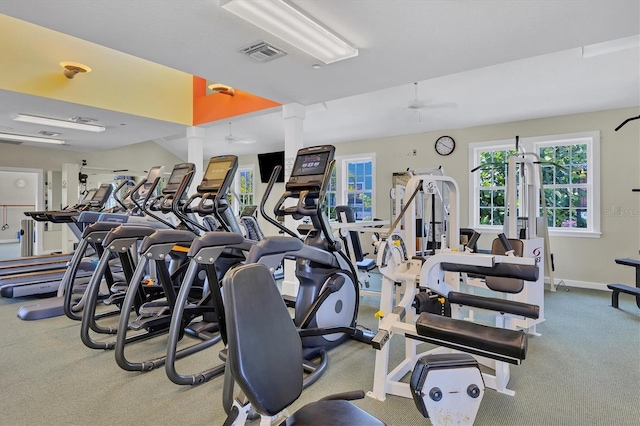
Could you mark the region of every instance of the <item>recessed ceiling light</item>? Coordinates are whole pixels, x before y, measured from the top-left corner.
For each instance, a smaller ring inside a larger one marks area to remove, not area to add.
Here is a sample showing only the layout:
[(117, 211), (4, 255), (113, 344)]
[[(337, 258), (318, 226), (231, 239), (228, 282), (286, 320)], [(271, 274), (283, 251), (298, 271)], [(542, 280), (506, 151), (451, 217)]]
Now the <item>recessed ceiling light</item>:
[(25, 122), (33, 124), (39, 124), (49, 126), (65, 128), (76, 130), (95, 132), (102, 132), (106, 130), (106, 128), (102, 126), (93, 125), (81, 123), (73, 121), (63, 120), (44, 117), (23, 114), (19, 114), (14, 120), (15, 121)]
[(313, 64), (312, 67), (314, 69), (320, 69), (321, 67), (321, 65), (319, 64)]

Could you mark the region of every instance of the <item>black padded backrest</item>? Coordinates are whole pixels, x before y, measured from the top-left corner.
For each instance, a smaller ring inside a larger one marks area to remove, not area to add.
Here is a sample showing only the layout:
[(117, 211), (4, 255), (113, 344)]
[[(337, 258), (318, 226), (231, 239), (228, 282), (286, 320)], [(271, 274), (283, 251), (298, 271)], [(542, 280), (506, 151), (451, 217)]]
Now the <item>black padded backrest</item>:
[(298, 398), (302, 390), (303, 373), (302, 366), (302, 342), (276, 285), (272, 275), (266, 266), (259, 264), (247, 264), (227, 273), (223, 281), (228, 351), (227, 365), (236, 381), (253, 406), (260, 414), (273, 416), (288, 406)]
[(240, 216), (240, 220), (247, 233), (246, 237), (251, 240), (255, 241), (259, 241), (263, 239), (264, 235), (255, 217), (250, 215)]
[[(335, 207), (336, 214), (339, 222), (355, 223), (355, 216), (353, 210), (350, 206), (340, 205)], [(353, 247), (355, 260), (358, 262), (362, 261), (364, 257), (360, 239), (359, 235), (357, 231), (349, 231), (349, 236), (351, 239)], [(346, 251), (348, 256), (350, 256), (348, 246), (345, 241), (344, 247)]]
[[(488, 288), (495, 291), (509, 293), (517, 293), (521, 292), (524, 286), (524, 280), (520, 279), (499, 277), (490, 276), (486, 276), (485, 281)], [(508, 239), (514, 251), (514, 255), (518, 257), (522, 257), (524, 249), (524, 244), (522, 240), (518, 239)], [(497, 255), (505, 255), (505, 249), (498, 238), (493, 240), (491, 253)]]

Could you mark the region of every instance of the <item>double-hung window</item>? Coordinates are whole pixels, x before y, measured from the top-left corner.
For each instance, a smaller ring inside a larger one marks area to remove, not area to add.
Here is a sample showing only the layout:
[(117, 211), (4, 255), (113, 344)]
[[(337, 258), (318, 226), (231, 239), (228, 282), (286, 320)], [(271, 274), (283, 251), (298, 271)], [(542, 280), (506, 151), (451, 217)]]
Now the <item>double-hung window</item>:
[[(536, 200), (539, 216), (543, 215), (543, 208), (546, 208), (547, 220), (550, 235), (563, 236), (585, 236), (596, 237), (600, 235), (599, 164), (599, 132), (587, 132), (575, 134), (561, 135), (521, 139), (520, 143), (525, 152), (538, 154), (541, 163), (535, 167), (541, 167), (545, 206), (541, 202), (542, 197)], [(506, 191), (508, 167), (508, 158), (515, 153), (515, 142), (511, 140), (470, 144), (469, 153), (470, 169), (483, 166), (470, 175), (470, 224), (476, 229), (489, 231), (499, 231), (503, 225), (506, 206)]]
[(353, 208), (357, 221), (366, 220), (373, 220), (375, 213), (375, 154), (364, 154), (362, 155), (336, 158), (335, 168), (332, 172), (325, 199), (325, 207), (330, 220), (337, 220), (334, 208), (338, 205), (347, 205)]
[(234, 188), (235, 192), (237, 195), (238, 199), (236, 200), (238, 205), (236, 206), (235, 211), (240, 211), (244, 207), (248, 205), (254, 205), (254, 194), (255, 182), (254, 178), (255, 174), (255, 167), (251, 165), (239, 167), (237, 171)]

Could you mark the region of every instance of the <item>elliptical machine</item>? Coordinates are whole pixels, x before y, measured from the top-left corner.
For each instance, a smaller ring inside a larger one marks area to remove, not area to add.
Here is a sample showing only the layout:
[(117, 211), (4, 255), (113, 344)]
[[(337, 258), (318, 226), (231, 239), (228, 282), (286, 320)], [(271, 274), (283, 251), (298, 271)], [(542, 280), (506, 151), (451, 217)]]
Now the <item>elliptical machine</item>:
[[(301, 329), (310, 329), (302, 339), (304, 348), (321, 347), (327, 349), (334, 347), (351, 337), (369, 344), (373, 335), (357, 327), (356, 323), (359, 305), (359, 286), (354, 266), (341, 249), (341, 242), (334, 239), (323, 205), (327, 186), (334, 162), (335, 147), (330, 145), (301, 148), (297, 154), (291, 176), (285, 186), (285, 192), (278, 201), (274, 210), (274, 216), (291, 216), (295, 219), (310, 218), (313, 227), (305, 237), (302, 249), (287, 251), (289, 237), (274, 236), (266, 237), (251, 250), (246, 263), (259, 262), (274, 268), (286, 256), (296, 258), (295, 275), (300, 283), (295, 302), (294, 324)], [(271, 176), (267, 191), (261, 203), (261, 213), (265, 219), (287, 234), (299, 238), (296, 233), (265, 213), (264, 208), (277, 175), (275, 169)], [(295, 200), (297, 204), (286, 206), (289, 200)]]
[[(302, 242), (296, 233), (265, 213), (266, 203), (280, 170), (280, 166), (274, 168), (260, 206), (262, 217), (290, 236), (267, 236), (250, 249), (246, 263), (263, 263), (272, 273), (284, 259), (296, 259), (295, 274), (300, 283), (294, 306), (294, 323), (302, 340), (303, 368), (308, 374), (302, 383), (305, 388), (316, 381), (326, 368), (328, 361), (326, 351), (351, 338), (370, 344), (373, 337), (372, 331), (359, 328), (356, 323), (359, 305), (359, 287), (354, 266), (342, 251), (340, 241), (334, 240), (323, 205), (327, 186), (334, 162), (335, 147), (330, 145), (302, 148), (297, 154), (291, 176), (285, 187), (285, 191), (276, 204), (274, 216), (291, 216), (295, 219), (309, 218), (313, 226)], [(223, 405), (229, 416), (228, 421), (234, 424), (242, 424), (250, 417), (251, 405), (244, 397), (233, 397), (234, 377), (228, 369), (225, 373)], [(255, 285), (276, 285), (273, 279), (269, 282), (260, 282)], [(290, 200), (295, 200), (296, 204), (287, 206)], [(319, 357), (319, 363), (312, 362)]]

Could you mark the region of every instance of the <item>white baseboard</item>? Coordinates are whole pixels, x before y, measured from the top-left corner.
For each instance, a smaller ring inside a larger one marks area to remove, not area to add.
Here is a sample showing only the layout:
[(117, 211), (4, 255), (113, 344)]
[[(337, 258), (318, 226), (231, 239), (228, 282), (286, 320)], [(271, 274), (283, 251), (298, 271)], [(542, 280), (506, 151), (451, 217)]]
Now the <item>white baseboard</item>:
[(555, 278), (556, 290), (563, 285), (570, 287), (590, 289), (597, 290), (609, 291), (605, 284), (601, 283), (591, 282), (572, 280), (567, 279)]

